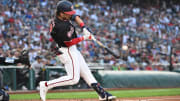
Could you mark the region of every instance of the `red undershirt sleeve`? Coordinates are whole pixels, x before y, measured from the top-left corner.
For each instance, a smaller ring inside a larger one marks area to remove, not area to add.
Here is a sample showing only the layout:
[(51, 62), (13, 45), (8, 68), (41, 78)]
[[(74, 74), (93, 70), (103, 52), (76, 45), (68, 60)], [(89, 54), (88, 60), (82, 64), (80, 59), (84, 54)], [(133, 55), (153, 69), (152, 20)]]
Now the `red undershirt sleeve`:
[(64, 41), (64, 43), (67, 44), (65, 45), (69, 47), (78, 43), (82, 41), (83, 40), (85, 39), (82, 37), (77, 37), (79, 38), (75, 38), (69, 41)]

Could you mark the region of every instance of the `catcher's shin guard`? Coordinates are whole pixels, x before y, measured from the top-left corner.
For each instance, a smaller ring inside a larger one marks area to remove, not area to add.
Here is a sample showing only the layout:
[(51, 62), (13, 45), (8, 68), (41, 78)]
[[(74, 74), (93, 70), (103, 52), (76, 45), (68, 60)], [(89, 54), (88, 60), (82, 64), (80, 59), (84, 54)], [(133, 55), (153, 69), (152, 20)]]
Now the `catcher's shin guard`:
[(91, 86), (98, 94), (101, 98), (105, 98), (106, 97), (106, 93), (104, 89), (101, 87), (99, 83), (92, 83)]

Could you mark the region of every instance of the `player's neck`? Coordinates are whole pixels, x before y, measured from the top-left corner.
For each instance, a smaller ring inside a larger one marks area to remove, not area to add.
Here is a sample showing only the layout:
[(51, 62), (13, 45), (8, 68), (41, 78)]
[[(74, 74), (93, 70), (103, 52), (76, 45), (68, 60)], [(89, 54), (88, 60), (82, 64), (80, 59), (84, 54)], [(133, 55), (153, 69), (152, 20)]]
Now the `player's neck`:
[(57, 16), (58, 19), (62, 21), (68, 21), (68, 20), (60, 16)]

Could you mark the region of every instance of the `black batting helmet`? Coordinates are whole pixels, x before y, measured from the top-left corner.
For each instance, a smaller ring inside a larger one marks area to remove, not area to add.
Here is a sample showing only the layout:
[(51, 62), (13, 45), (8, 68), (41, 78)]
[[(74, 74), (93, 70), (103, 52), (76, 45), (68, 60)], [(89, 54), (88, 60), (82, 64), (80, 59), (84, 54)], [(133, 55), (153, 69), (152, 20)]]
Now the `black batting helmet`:
[(57, 11), (56, 13), (58, 14), (60, 12), (64, 12), (65, 14), (72, 15), (76, 13), (74, 9), (73, 10), (73, 5), (70, 1), (62, 0), (64, 1), (59, 1), (57, 4), (57, 9), (56, 7)]

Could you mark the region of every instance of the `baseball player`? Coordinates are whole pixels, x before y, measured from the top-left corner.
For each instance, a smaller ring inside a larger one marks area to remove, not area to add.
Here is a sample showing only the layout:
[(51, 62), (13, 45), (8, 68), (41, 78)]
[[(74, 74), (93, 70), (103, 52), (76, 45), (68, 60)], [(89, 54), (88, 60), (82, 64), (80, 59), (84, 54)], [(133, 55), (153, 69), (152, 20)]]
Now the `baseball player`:
[[(63, 0), (58, 2), (56, 10), (56, 16), (54, 20), (52, 22), (50, 28), (50, 32), (53, 39), (57, 44), (59, 48), (59, 52), (58, 56), (61, 62), (64, 64), (67, 75), (53, 80), (47, 81), (41, 81), (40, 84), (40, 96), (42, 100), (42, 101), (46, 101), (46, 94), (49, 89), (59, 86), (73, 85), (78, 83), (81, 77), (85, 80), (87, 84), (91, 87), (97, 92), (99, 96), (99, 100), (104, 101), (115, 99), (116, 97), (112, 95), (103, 89), (93, 76), (85, 61), (83, 57), (76, 47), (77, 46), (75, 45), (84, 40), (91, 40), (94, 36), (89, 32), (85, 26), (84, 22), (82, 21), (78, 15), (75, 15), (75, 11), (73, 10), (73, 6), (71, 2)], [(83, 32), (83, 36), (78, 38), (75, 30), (75, 26), (70, 21), (74, 21), (82, 28)]]

